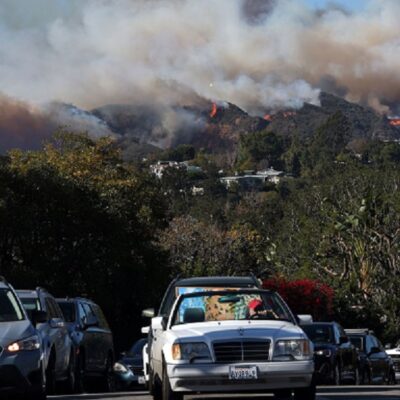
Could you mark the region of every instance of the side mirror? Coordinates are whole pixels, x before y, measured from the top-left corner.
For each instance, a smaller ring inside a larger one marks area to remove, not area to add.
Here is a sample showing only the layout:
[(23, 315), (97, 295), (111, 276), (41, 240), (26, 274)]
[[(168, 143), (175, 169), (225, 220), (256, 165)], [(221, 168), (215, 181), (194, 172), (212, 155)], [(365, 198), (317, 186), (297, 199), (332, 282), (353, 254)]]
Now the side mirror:
[(312, 315), (304, 314), (300, 314), (296, 316), (298, 317), (297, 318), (298, 322), (300, 325), (304, 325), (313, 323), (313, 319)]
[(369, 353), (369, 355), (374, 354), (380, 353), (381, 351), (379, 347), (372, 347)]
[(386, 343), (388, 344), (385, 344), (384, 348), (385, 346), (385, 350), (388, 350), (392, 348), (392, 345), (390, 343)]
[(47, 313), (44, 311), (33, 310), (31, 316), (33, 325), (35, 326), (40, 323), (44, 323), (47, 322)]
[(147, 318), (151, 318), (155, 317), (155, 312), (154, 308), (147, 308), (149, 309), (144, 309), (142, 312), (142, 316)]
[(54, 329), (61, 328), (63, 328), (65, 325), (64, 321), (60, 318), (52, 318), (49, 323), (50, 327)]
[(341, 336), (339, 339), (339, 345), (345, 344), (349, 342), (349, 340), (347, 336)]
[(155, 330), (165, 330), (167, 325), (167, 317), (156, 317), (152, 319), (152, 329)]
[(84, 329), (91, 328), (89, 327), (94, 327), (98, 326), (98, 322), (97, 318), (93, 315), (89, 315), (83, 319), (83, 325)]
[(150, 327), (148, 326), (144, 327), (141, 328), (141, 333), (145, 335), (147, 335), (149, 333), (150, 329)]

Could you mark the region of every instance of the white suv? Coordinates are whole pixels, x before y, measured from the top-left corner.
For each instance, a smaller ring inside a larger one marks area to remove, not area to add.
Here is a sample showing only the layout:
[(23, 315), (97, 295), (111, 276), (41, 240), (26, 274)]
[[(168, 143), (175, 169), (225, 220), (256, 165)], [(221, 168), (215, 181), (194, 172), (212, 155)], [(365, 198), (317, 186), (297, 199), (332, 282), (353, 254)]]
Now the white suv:
[(302, 330), (288, 307), (278, 294), (270, 291), (255, 289), (235, 289), (221, 290), (215, 289), (181, 294), (176, 300), (168, 317), (156, 317), (152, 319), (153, 340), (149, 356), (150, 375), (149, 380), (150, 391), (155, 400), (175, 400), (182, 399), (184, 394), (196, 392), (248, 392), (275, 393), (275, 398), (286, 398), (294, 392), (295, 400), (314, 400), (315, 396), (313, 345)]

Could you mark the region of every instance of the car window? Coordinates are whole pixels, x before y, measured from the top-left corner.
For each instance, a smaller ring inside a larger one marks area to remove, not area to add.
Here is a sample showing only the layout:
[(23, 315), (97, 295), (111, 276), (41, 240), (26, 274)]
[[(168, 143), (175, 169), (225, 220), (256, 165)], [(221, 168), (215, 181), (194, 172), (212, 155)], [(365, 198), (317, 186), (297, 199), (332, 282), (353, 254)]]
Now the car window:
[(58, 304), (63, 314), (64, 318), (66, 322), (74, 322), (76, 318), (75, 305), (73, 302), (67, 301), (59, 301)]
[(326, 325), (310, 324), (308, 325), (303, 325), (302, 328), (309, 338), (309, 339), (315, 343), (334, 343), (334, 337), (333, 330), (331, 325)]
[(6, 322), (19, 321), (24, 319), (24, 315), (22, 310), (19, 304), (17, 299), (12, 291), (8, 289), (0, 289), (0, 322)]
[(209, 321), (248, 320), (252, 319), (267, 320), (287, 320), (292, 322), (292, 317), (286, 309), (282, 301), (274, 293), (244, 292), (233, 290), (232, 291), (216, 292), (197, 292), (180, 298), (175, 313), (173, 320), (174, 324), (180, 324), (204, 322)]
[(109, 330), (109, 326), (104, 314), (101, 309), (98, 305), (92, 304), (91, 306), (96, 316), (99, 323), (99, 327), (103, 329)]
[(34, 297), (30, 298), (25, 298), (25, 297), (20, 299), (23, 305), (23, 306), (27, 313), (30, 320), (31, 319), (32, 321), (32, 315), (34, 311), (38, 311), (41, 310), (41, 307), (39, 299)]
[(87, 303), (82, 303), (83, 308), (85, 312), (85, 314), (88, 318), (91, 317), (95, 317), (96, 319), (96, 316), (93, 310), (89, 304)]
[(59, 318), (59, 314), (57, 308), (55, 307), (54, 300), (51, 298), (46, 296), (45, 298), (45, 302), (48, 316), (49, 319), (54, 318)]
[(143, 348), (147, 342), (147, 340), (145, 339), (141, 339), (134, 343), (134, 344), (131, 348), (128, 353), (128, 356), (133, 357), (141, 357)]
[(373, 348), (373, 343), (372, 339), (370, 335), (367, 335), (366, 338), (366, 347), (367, 353), (370, 353), (371, 351), (372, 346)]
[(362, 351), (364, 350), (363, 341), (363, 337), (361, 336), (350, 336), (349, 338), (351, 342), (354, 346), (354, 347), (360, 351)]
[(84, 308), (81, 302), (79, 302), (78, 305), (78, 318), (79, 322), (82, 322), (86, 316), (86, 313)]

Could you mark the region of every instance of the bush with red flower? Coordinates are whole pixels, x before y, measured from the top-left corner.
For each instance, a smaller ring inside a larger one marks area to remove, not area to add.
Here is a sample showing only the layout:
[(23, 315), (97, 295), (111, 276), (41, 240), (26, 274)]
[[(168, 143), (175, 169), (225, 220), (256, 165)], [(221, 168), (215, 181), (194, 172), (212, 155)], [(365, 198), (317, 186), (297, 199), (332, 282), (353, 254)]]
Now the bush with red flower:
[(328, 320), (332, 317), (333, 311), (334, 290), (329, 286), (317, 280), (305, 279), (289, 281), (281, 277), (277, 277), (263, 281), (263, 287), (278, 292), (287, 303), (291, 309), (296, 314), (311, 314), (316, 321)]

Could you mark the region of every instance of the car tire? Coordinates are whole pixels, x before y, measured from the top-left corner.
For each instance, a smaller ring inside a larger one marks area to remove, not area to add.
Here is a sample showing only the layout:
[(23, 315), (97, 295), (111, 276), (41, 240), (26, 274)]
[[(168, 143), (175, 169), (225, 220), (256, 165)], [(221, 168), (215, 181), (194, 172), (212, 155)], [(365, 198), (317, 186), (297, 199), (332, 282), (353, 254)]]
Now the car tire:
[(284, 389), (280, 390), (274, 391), (274, 398), (277, 400), (288, 400), (292, 398), (292, 391), (287, 389)]
[(341, 383), (341, 379), (339, 365), (337, 364), (336, 363), (334, 368), (333, 375), (333, 384), (337, 386), (339, 386)]
[(67, 375), (66, 379), (64, 383), (64, 391), (68, 394), (72, 394), (75, 392), (76, 382), (76, 365), (75, 367), (76, 361), (75, 354), (73, 349), (71, 349), (69, 363), (67, 371)]
[(106, 367), (103, 377), (103, 385), (104, 391), (108, 393), (110, 392), (114, 392), (115, 390), (115, 378), (113, 370), (113, 358), (110, 353), (108, 357), (107, 356)]
[(364, 368), (362, 372), (361, 382), (362, 384), (367, 385), (371, 384), (371, 376), (370, 371), (366, 368)]
[(150, 394), (153, 398), (153, 400), (162, 400), (162, 391), (161, 386), (159, 381), (155, 375), (152, 369), (150, 367), (149, 372), (149, 392)]
[(85, 390), (85, 363), (84, 354), (82, 350), (79, 353), (78, 357), (76, 358), (75, 367), (75, 387), (74, 392), (78, 394), (84, 392)]
[(170, 384), (166, 366), (164, 364), (163, 369), (162, 390), (162, 400), (183, 400), (183, 395), (182, 393), (178, 393), (173, 391)]
[(45, 400), (47, 399), (46, 386), (46, 372), (42, 366), (39, 372), (40, 376), (40, 382), (36, 385), (27, 393), (26, 398), (29, 400)]
[(360, 385), (360, 375), (358, 367), (357, 366), (354, 372), (354, 378), (353, 382), (356, 386)]
[(55, 365), (56, 357), (54, 352), (51, 352), (46, 370), (46, 391), (48, 395), (52, 395), (55, 394), (56, 390), (56, 380)]
[(310, 387), (295, 389), (294, 392), (294, 400), (315, 400), (316, 398), (316, 386), (314, 382), (309, 386)]
[(390, 370), (388, 375), (387, 382), (388, 385), (396, 385), (396, 379), (395, 372), (394, 370)]

